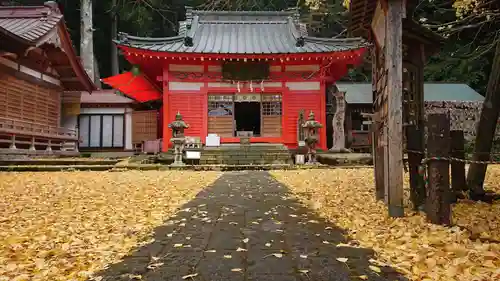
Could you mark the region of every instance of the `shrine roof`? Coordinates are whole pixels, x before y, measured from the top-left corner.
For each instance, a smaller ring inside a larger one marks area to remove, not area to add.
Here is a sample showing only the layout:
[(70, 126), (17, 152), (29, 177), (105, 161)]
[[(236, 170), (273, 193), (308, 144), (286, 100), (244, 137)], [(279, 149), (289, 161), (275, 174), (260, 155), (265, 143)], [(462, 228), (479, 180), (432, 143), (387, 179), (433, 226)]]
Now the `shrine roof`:
[(231, 54), (281, 54), (304, 53), (326, 53), (348, 51), (362, 48), (367, 46), (367, 42), (360, 38), (335, 39), (331, 38), (320, 38), (307, 36), (306, 26), (298, 22), (298, 14), (295, 10), (291, 11), (269, 12), (241, 11), (197, 11), (187, 8), (186, 21), (180, 22), (179, 32), (177, 36), (164, 38), (152, 38), (131, 36), (125, 33), (121, 33), (116, 43), (123, 46), (159, 52), (186, 53)]
[(36, 42), (53, 30), (63, 17), (63, 15), (50, 6), (0, 6), (0, 28), (1, 28), (29, 42)]
[[(9, 52), (23, 53), (25, 55), (34, 48), (43, 48), (51, 65), (51, 66), (57, 70), (61, 78), (77, 78), (77, 80), (66, 79), (67, 82), (63, 82), (64, 90), (79, 91), (91, 91), (97, 88), (85, 71), (80, 60), (77, 56), (68, 31), (63, 15), (55, 1), (46, 1), (43, 5), (37, 6), (0, 6), (0, 34), (10, 42), (19, 42), (23, 46), (15, 50), (10, 50)], [(0, 49), (8, 49), (10, 44), (0, 45)], [(67, 71), (67, 66), (71, 67), (72, 71)]]

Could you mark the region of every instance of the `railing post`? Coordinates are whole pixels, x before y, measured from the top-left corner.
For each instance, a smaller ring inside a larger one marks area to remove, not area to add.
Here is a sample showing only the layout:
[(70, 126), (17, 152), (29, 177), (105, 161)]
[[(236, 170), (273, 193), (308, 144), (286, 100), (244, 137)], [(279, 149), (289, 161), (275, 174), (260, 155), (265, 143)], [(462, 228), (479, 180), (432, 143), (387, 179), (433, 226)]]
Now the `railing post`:
[(52, 153), (52, 148), (51, 147), (52, 145), (51, 140), (48, 140), (47, 149), (46, 147), (46, 152)]
[(29, 148), (30, 151), (36, 151), (35, 142), (35, 137), (32, 137), (31, 142), (31, 144)]
[(74, 146), (74, 151), (77, 153), (79, 153), (79, 143), (80, 142), (77, 141), (73, 142)]
[(12, 133), (11, 139), (11, 143), (9, 149), (17, 149), (16, 144), (16, 136), (13, 134)]

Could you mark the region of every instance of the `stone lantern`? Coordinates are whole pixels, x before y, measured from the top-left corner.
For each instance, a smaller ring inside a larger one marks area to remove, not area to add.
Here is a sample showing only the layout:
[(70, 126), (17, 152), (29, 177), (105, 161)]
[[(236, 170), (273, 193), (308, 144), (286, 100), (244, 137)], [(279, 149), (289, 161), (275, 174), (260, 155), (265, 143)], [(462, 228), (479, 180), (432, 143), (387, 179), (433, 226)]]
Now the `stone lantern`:
[(308, 119), (302, 126), (305, 130), (305, 139), (304, 139), (307, 149), (307, 163), (312, 164), (316, 163), (316, 145), (318, 141), (318, 130), (324, 126), (315, 120), (315, 116), (312, 110), (310, 112)]
[(172, 129), (172, 137), (170, 140), (174, 146), (174, 162), (171, 164), (174, 166), (180, 166), (184, 165), (182, 158), (184, 147), (186, 140), (184, 134), (184, 130), (190, 126), (184, 122), (181, 115), (179, 111), (176, 116), (174, 121), (167, 126)]

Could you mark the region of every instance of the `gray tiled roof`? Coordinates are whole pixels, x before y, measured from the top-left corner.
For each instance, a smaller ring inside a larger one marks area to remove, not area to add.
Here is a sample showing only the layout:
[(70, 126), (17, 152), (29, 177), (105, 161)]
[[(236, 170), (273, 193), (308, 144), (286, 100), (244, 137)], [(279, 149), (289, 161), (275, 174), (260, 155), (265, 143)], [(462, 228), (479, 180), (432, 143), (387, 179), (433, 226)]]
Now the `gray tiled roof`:
[[(479, 94), (466, 84), (454, 83), (424, 83), (424, 101), (483, 101), (484, 97)], [(352, 104), (372, 104), (372, 87), (371, 83), (356, 83), (338, 82), (336, 85), (340, 91), (346, 92), (346, 102)]]
[(315, 53), (334, 52), (358, 49), (366, 46), (366, 42), (361, 38), (343, 39), (334, 39), (309, 37), (301, 27), (298, 21), (296, 12), (257, 12), (243, 11), (237, 12), (215, 11), (193, 11), (188, 9), (186, 21), (180, 23), (178, 36), (166, 38), (153, 38), (137, 37), (122, 33), (116, 43), (126, 46), (142, 49), (164, 52), (195, 53), (238, 54), (277, 54), (300, 53)]
[(35, 42), (52, 31), (62, 18), (62, 14), (56, 13), (49, 6), (25, 6), (21, 7), (11, 6), (0, 7), (0, 28), (1, 28), (31, 43)]

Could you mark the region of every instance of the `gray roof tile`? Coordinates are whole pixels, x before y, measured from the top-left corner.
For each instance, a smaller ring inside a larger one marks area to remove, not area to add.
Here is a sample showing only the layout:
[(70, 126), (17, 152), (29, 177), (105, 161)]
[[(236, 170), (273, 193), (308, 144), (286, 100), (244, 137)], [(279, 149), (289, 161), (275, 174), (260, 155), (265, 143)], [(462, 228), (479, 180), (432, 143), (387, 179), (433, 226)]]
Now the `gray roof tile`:
[[(188, 9), (186, 22), (180, 22), (179, 35), (175, 37), (163, 38), (151, 38), (130, 36), (124, 33), (120, 33), (120, 39), (115, 42), (121, 45), (136, 48), (164, 52), (227, 54), (274, 54), (334, 52), (358, 49), (367, 46), (366, 42), (361, 38), (341, 39), (333, 39), (309, 37), (304, 32), (296, 20), (295, 12), (254, 12), (246, 11), (240, 12), (218, 11), (193, 11)], [(304, 41), (302, 46), (299, 42)]]
[(62, 18), (62, 14), (56, 13), (48, 6), (32, 6), (22, 7), (4, 6), (0, 8), (0, 27), (5, 30), (29, 42), (35, 42), (48, 33), (57, 25)]

